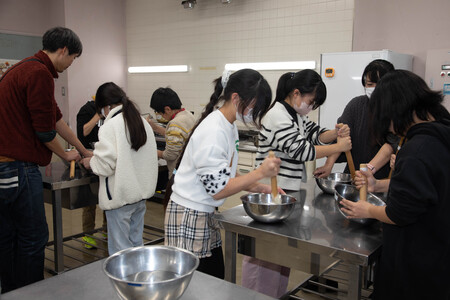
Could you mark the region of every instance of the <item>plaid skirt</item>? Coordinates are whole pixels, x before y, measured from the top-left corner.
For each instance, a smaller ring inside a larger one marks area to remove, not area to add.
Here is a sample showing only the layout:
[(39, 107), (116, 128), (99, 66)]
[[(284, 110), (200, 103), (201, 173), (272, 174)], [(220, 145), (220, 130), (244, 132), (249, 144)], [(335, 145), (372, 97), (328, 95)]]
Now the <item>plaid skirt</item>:
[(219, 223), (213, 218), (214, 212), (212, 213), (202, 212), (184, 207), (170, 200), (167, 207), (164, 224), (165, 230), (165, 245), (178, 247), (190, 251), (200, 258), (209, 257), (212, 255), (210, 250), (222, 246)]

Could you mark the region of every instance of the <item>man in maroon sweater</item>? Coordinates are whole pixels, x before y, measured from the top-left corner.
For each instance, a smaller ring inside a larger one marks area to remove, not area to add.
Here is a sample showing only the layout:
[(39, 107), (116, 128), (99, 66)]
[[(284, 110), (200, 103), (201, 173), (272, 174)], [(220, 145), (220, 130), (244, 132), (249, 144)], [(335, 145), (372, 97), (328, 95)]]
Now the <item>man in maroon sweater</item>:
[[(78, 37), (72, 30), (60, 27), (49, 29), (43, 36), (43, 50), (11, 67), (0, 79), (0, 229), (0, 270), (1, 292), (4, 293), (17, 288), (43, 279), (44, 251), (48, 238), (48, 229), (44, 210), (42, 178), (38, 167), (49, 164), (53, 153), (67, 161), (80, 159), (80, 153), (84, 156), (91, 156), (62, 118), (62, 116), (54, 97), (54, 78), (58, 78), (58, 74), (67, 69), (82, 52), (82, 44)], [(78, 149), (66, 153), (56, 138), (56, 133)]]

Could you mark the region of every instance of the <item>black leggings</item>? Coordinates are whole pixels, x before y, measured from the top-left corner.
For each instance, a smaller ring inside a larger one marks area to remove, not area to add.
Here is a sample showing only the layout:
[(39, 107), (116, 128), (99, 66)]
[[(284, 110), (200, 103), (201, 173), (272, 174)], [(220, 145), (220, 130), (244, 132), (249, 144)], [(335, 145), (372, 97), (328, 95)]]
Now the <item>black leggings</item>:
[(220, 279), (224, 279), (224, 260), (223, 255), (222, 248), (221, 246), (211, 250), (213, 256), (202, 258), (200, 260), (199, 266), (196, 270), (210, 275), (216, 277)]

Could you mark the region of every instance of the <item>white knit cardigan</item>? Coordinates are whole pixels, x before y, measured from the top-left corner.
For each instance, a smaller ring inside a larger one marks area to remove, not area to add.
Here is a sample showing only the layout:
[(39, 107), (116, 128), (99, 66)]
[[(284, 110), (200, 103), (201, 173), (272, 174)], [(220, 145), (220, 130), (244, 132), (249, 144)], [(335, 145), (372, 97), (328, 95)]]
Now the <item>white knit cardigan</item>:
[(94, 155), (90, 161), (90, 165), (94, 173), (99, 176), (99, 205), (101, 209), (106, 210), (116, 209), (128, 204), (132, 204), (144, 199), (152, 197), (155, 191), (158, 173), (158, 165), (156, 144), (153, 132), (149, 124), (142, 118), (143, 123), (147, 134), (147, 142), (137, 151), (133, 150), (128, 140), (128, 132), (126, 132), (124, 119), (122, 113), (115, 115), (123, 106), (119, 106), (112, 109), (105, 120), (99, 131), (99, 140), (95, 145)]

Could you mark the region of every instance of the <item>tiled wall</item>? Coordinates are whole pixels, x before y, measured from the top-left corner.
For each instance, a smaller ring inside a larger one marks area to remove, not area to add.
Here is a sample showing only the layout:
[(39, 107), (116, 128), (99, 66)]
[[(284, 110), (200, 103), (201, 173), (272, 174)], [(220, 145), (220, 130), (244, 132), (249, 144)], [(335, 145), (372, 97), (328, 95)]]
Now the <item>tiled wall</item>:
[[(353, 27), (354, 0), (233, 0), (229, 5), (222, 4), (220, 0), (198, 0), (194, 9), (190, 10), (184, 9), (180, 0), (127, 0), (126, 5), (127, 66), (187, 64), (191, 67), (189, 73), (167, 74), (128, 74), (128, 93), (139, 105), (143, 112), (150, 112), (149, 100), (153, 91), (160, 86), (169, 86), (178, 92), (185, 107), (199, 114), (213, 91), (212, 80), (220, 76), (226, 63), (304, 60), (315, 60), (317, 64), (316, 70), (320, 69), (320, 54), (327, 52), (351, 51)], [(279, 71), (262, 71), (272, 88), (274, 95), (278, 79), (283, 72)]]

